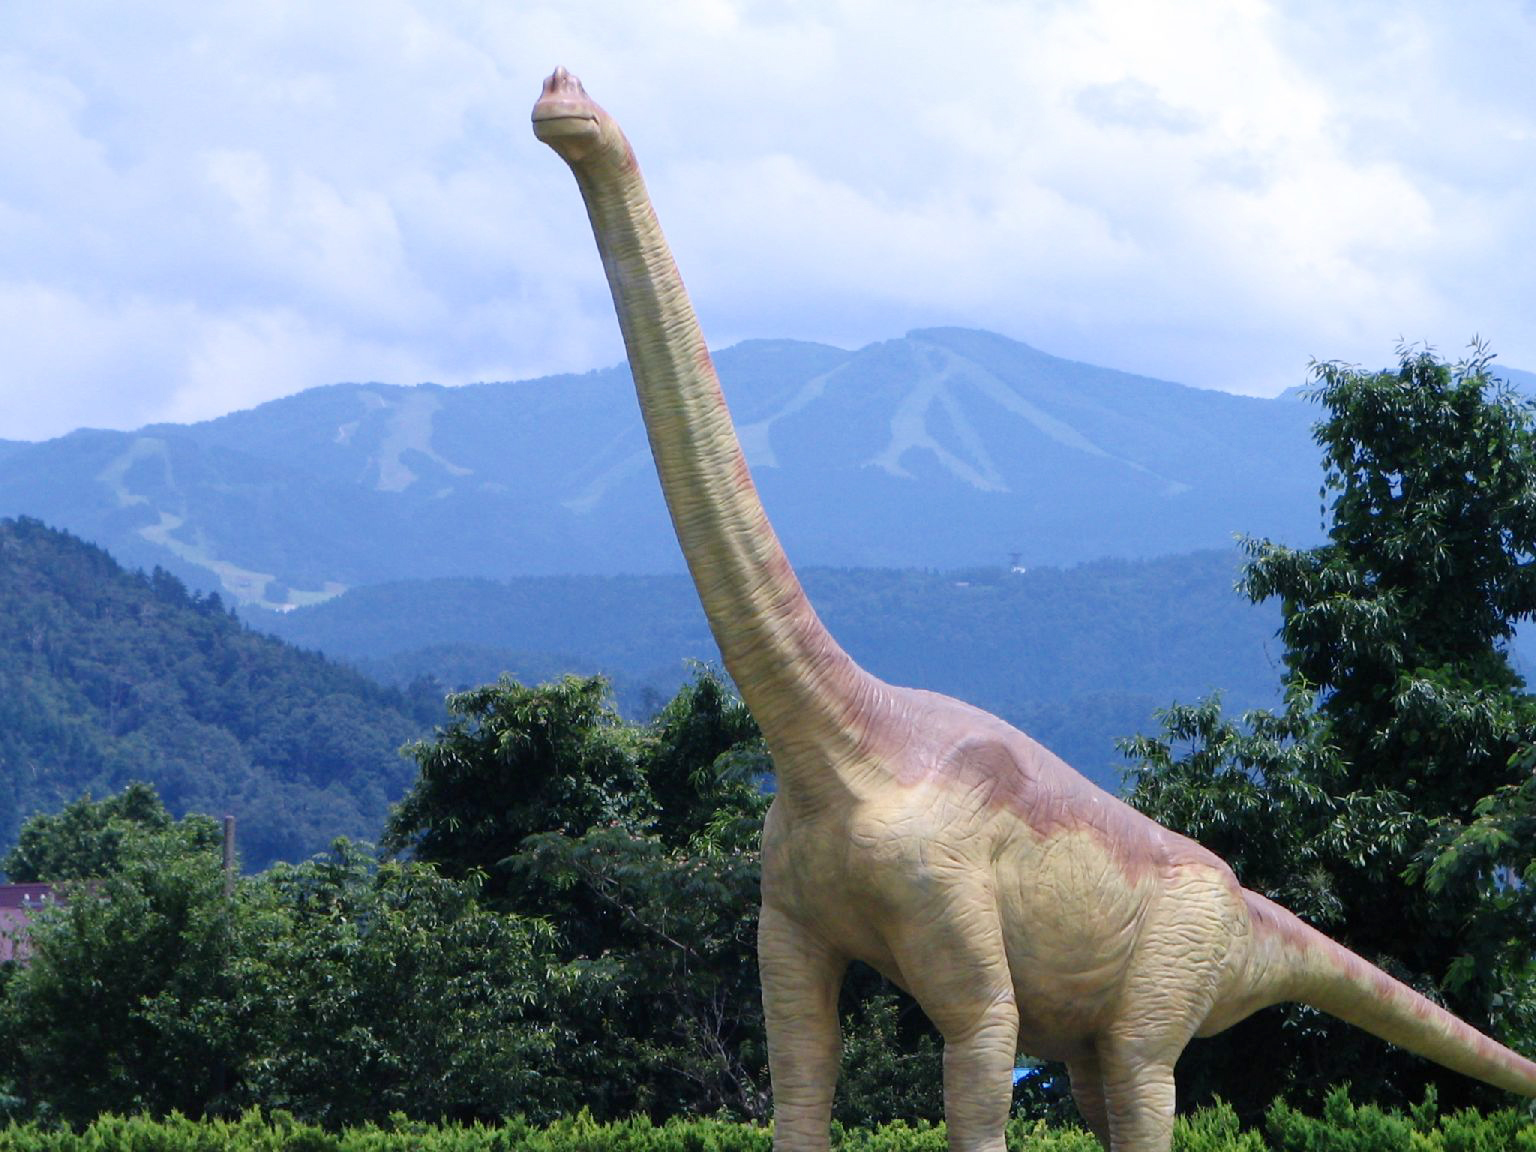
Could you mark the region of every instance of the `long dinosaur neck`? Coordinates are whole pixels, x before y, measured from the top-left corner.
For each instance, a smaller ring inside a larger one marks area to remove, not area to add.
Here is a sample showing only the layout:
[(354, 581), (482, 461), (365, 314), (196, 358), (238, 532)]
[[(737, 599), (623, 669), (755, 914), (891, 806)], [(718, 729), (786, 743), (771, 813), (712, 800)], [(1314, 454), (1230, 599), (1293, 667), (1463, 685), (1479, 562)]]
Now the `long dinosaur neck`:
[(725, 663), (776, 755), (781, 789), (820, 788), (831, 781), (795, 781), (795, 765), (828, 753), (858, 741), (857, 720), (876, 685), (833, 640), (813, 610), (766, 516), (735, 433), (705, 341), (634, 159), (626, 147), (622, 161), (572, 166), (585, 201), (612, 292), (650, 443), (674, 527)]

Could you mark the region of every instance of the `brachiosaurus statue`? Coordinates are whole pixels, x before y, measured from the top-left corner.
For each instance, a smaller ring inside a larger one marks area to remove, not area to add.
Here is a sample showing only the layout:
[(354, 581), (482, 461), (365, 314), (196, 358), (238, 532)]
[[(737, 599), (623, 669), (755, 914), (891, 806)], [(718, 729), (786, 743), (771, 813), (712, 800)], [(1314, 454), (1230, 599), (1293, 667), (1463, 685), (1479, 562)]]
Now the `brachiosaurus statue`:
[(951, 1149), (1002, 1152), (1016, 1052), (1066, 1062), (1080, 1114), (1111, 1152), (1168, 1152), (1174, 1113), (1174, 1064), (1191, 1037), (1215, 1034), (1268, 1004), (1302, 1001), (1455, 1070), (1518, 1093), (1536, 1096), (1536, 1065), (1489, 1039), (1238, 882), (1224, 861), (1097, 788), (1027, 736), (977, 708), (931, 693), (887, 685), (858, 667), (821, 625), (765, 518), (698, 325), (625, 136), (568, 71), (558, 68), (532, 111), (534, 132), (570, 165), (583, 195), (610, 285), (658, 472), (676, 531), (719, 648), (772, 753), (778, 786), (764, 830), (760, 957), (778, 1152), (825, 1149), (840, 1052), (838, 993), (849, 960), (862, 959), (913, 995), (943, 1035), (945, 1108)]

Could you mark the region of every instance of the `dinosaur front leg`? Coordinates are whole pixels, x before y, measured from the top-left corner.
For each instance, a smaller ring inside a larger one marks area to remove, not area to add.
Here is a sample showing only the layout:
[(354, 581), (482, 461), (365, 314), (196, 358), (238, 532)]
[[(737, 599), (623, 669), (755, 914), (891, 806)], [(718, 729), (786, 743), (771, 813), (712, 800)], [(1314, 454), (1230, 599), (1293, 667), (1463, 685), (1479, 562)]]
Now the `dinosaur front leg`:
[(836, 1005), (848, 960), (834, 952), (821, 938), (766, 902), (762, 908), (759, 929), (759, 958), (774, 1109), (774, 1152), (823, 1152), (828, 1148), (831, 1107), (840, 1067), (841, 1037)]
[(912, 994), (943, 1036), (945, 1116), (951, 1152), (1004, 1152), (1004, 1131), (1012, 1098), (1012, 1070), (1017, 1054), (1019, 1015), (1000, 927), (989, 889), (944, 893), (945, 911), (927, 929), (908, 933), (895, 953)]
[(1017, 1052), (1018, 1012), (1010, 989), (988, 1001), (971, 1024), (962, 1030), (940, 1028), (944, 1036), (944, 1084), (945, 1116), (951, 1152), (1003, 1152), (1005, 1127), (1012, 1099), (1012, 1070)]

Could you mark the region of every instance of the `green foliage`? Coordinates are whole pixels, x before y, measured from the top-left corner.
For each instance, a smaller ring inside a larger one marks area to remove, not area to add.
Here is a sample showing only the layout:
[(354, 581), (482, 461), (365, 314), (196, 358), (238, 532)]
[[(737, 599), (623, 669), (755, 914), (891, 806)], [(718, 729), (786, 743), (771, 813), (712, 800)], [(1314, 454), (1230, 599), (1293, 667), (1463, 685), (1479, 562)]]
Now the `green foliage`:
[(388, 844), (455, 875), (484, 874), (487, 901), (558, 926), (561, 957), (593, 980), (588, 996), (564, 1017), (573, 1035), (563, 1059), (587, 1084), (582, 1100), (604, 1119), (640, 1109), (656, 1115), (723, 1110), (757, 1116), (767, 1107), (761, 1016), (755, 961), (758, 845), (769, 765), (751, 716), (718, 676), (703, 669), (647, 729), (620, 726), (601, 679), (572, 677), (531, 689), (506, 681), (449, 699), (453, 720), (434, 740), (414, 747), (422, 776), (391, 821)]
[(0, 860), (0, 867), (12, 883), (57, 882), (107, 877), (117, 871), (133, 851), (134, 842), (141, 836), (173, 833), (189, 852), (221, 850), (222, 832), (218, 824), (207, 816), (191, 815), (175, 822), (152, 786), (133, 781), (121, 793), (94, 802), (89, 793), (54, 814), (36, 814), (21, 827), (17, 842)]
[(396, 821), (397, 848), (414, 828), (414, 857), (377, 862), (369, 852), (340, 840), (330, 854), (242, 879), (226, 899), (214, 824), (201, 816), (174, 822), (147, 786), (98, 802), (87, 798), (27, 825), (14, 857), (42, 876), (82, 875), (62, 907), (36, 925), (33, 965), (14, 973), (0, 1012), (3, 1070), (17, 1113), (84, 1121), (103, 1109), (201, 1114), (261, 1103), (331, 1127), (399, 1114), (415, 1119), (549, 1118), (586, 1105), (605, 1120), (634, 1112), (760, 1115), (767, 1109), (764, 1047), (755, 962), (758, 844), (770, 765), (749, 714), (716, 674), (705, 672), (646, 729), (620, 726), (598, 681), (567, 680), (529, 690), (506, 682), (454, 699), (455, 717), (436, 744), (418, 746), (424, 775)]
[(510, 884), (507, 865), (528, 835), (545, 832), (580, 833), (595, 825), (646, 818), (652, 809), (638, 766), (636, 740), (612, 708), (602, 678), (567, 677), (552, 683), (528, 688), (507, 679), (449, 697), (450, 723), (432, 738), (409, 748), (420, 770), (417, 781), (391, 815), (384, 845), (393, 852), (407, 851), (456, 877), (477, 870), (487, 874), (486, 898), (526, 904)]
[(577, 1039), (566, 1020), (608, 989), (601, 977), (562, 962), (546, 924), (494, 912), (480, 904), (477, 882), (445, 879), (426, 863), (375, 862), (370, 854), (341, 840), (329, 855), (243, 879), (227, 894), (218, 843), (196, 833), (201, 823), (192, 818), (156, 829), (139, 829), (119, 841), (111, 870), (97, 878), (72, 882), (33, 924), (31, 963), (9, 971), (0, 1008), (0, 1064), (12, 1113), (85, 1123), (103, 1111), (214, 1115), (257, 1103), (329, 1125), (380, 1120), (393, 1111), (412, 1119), (493, 1119), (519, 1113), (544, 1120), (575, 1106), (581, 1096), (567, 1051)]
[(1347, 1088), (1339, 1087), (1328, 1092), (1320, 1116), (1310, 1116), (1282, 1102), (1275, 1102), (1266, 1116), (1265, 1131), (1275, 1152), (1371, 1152), (1385, 1148), (1427, 1152), (1447, 1146), (1460, 1148), (1481, 1145), (1490, 1149), (1511, 1147), (1508, 1139), (1515, 1114), (1507, 1112), (1486, 1118), (1472, 1113), (1461, 1113), (1460, 1122), (1451, 1124), (1455, 1135), (1449, 1143), (1436, 1125), (1437, 1110), (1432, 1093), (1410, 1114), (1353, 1104)]
[(562, 1052), (570, 1034), (562, 1019), (591, 982), (556, 958), (552, 933), (543, 923), (493, 913), (478, 902), (477, 884), (446, 879), (430, 866), (414, 862), (376, 864), (371, 856), (341, 841), (330, 854), (297, 867), (281, 865), (250, 885), (251, 920), (267, 945), (241, 957), (234, 979), (241, 1008), (258, 1022), (257, 1044), (240, 1067), (242, 1099), (284, 1109), (327, 1125), (354, 1124), (393, 1113), (420, 1119), (493, 1119), (514, 1113), (549, 1119), (573, 1105), (578, 1096)]
[(1176, 1119), (1172, 1142), (1172, 1152), (1266, 1152), (1266, 1145), (1261, 1135), (1256, 1131), (1243, 1129), (1236, 1111), (1227, 1103), (1218, 1100), (1214, 1105)]
[(617, 827), (598, 827), (576, 837), (554, 833), (531, 837), (516, 859), (516, 873), (566, 939), (565, 953), (574, 962), (597, 967), (614, 993), (575, 1010), (568, 1020), (585, 1042), (577, 1049), (592, 1053), (587, 1102), (599, 1115), (616, 1116), (637, 1109), (659, 1116), (726, 1110), (735, 1115), (762, 1116), (767, 1106), (760, 999), (755, 958), (756, 908), (760, 871), (756, 850), (701, 838), (684, 847), (669, 847), (655, 833), (639, 834)]
[[(603, 1124), (582, 1111), (540, 1127), (519, 1119), (496, 1124), (428, 1124), (397, 1117), (385, 1122), (329, 1129), (304, 1122), (285, 1112), (249, 1110), (231, 1118), (194, 1120), (183, 1117), (101, 1116), (77, 1132), (28, 1124), (0, 1129), (0, 1152), (479, 1152), (770, 1152), (771, 1128), (716, 1119), (672, 1120), (659, 1125), (641, 1116)], [(1343, 1088), (1330, 1095), (1319, 1117), (1279, 1104), (1267, 1115), (1262, 1130), (1242, 1127), (1233, 1109), (1222, 1104), (1179, 1119), (1174, 1130), (1173, 1152), (1385, 1152), (1532, 1152), (1536, 1147), (1536, 1122), (1513, 1110), (1486, 1114), (1468, 1111), (1437, 1117), (1432, 1102), (1405, 1115), (1354, 1105)], [(858, 1127), (833, 1126), (833, 1152), (945, 1152), (948, 1136), (943, 1124), (897, 1121), (882, 1125)], [(1096, 1139), (1077, 1126), (1054, 1127), (1035, 1121), (1012, 1120), (1006, 1128), (1008, 1152), (1102, 1152)]]
[[(655, 1117), (717, 1113), (760, 1119), (768, 1112), (766, 1052), (755, 950), (760, 882), (759, 843), (771, 766), (752, 717), (718, 673), (698, 667), (693, 680), (643, 729), (622, 729), (607, 704), (602, 681), (571, 679), (530, 689), (506, 681), (450, 700), (454, 722), (415, 751), (423, 776), (396, 814), (389, 842), (458, 875), (487, 874), (486, 898), (557, 927), (560, 957), (588, 977), (587, 996), (562, 1017), (572, 1036), (561, 1058), (584, 1085), (580, 1101), (602, 1120), (640, 1111)], [(915, 1007), (872, 978), (853, 985), (848, 1001), (845, 1081), (838, 1114), (851, 1122), (941, 1114), (938, 1040)]]
[[(1166, 824), (1194, 836), (1228, 859), (1245, 885), (1281, 901), (1377, 964), (1486, 1030), (1516, 1045), (1536, 1041), (1536, 976), (1531, 954), (1536, 913), (1525, 877), (1536, 878), (1536, 793), (1520, 753), (1536, 742), (1536, 706), (1507, 657), (1515, 623), (1536, 614), (1536, 446), (1532, 408), (1493, 379), (1486, 354), (1452, 367), (1424, 351), (1404, 349), (1397, 370), (1369, 374), (1333, 363), (1316, 367), (1316, 394), (1327, 414), (1317, 426), (1331, 520), (1327, 544), (1303, 551), (1253, 539), (1241, 587), (1251, 599), (1281, 602), (1287, 690), (1284, 710), (1225, 720), (1216, 701), (1168, 709), (1160, 737), (1131, 741), (1135, 803)], [(1367, 1096), (1403, 1103), (1433, 1081), (1452, 1102), (1481, 1098), (1474, 1087), (1303, 1008), (1263, 1014), (1206, 1047), (1193, 1047), (1180, 1068), (1186, 1098), (1201, 1100), (1219, 1092), (1250, 1116), (1278, 1093), (1315, 1101), (1346, 1076)]]
[(841, 1075), (834, 1104), (834, 1119), (850, 1127), (882, 1121), (893, 1122), (899, 1119), (937, 1124), (943, 1119), (942, 1074), (942, 1045), (933, 1028), (925, 1021), (902, 1020), (904, 1003), (907, 1013), (920, 1015), (912, 1001), (885, 991), (863, 997), (844, 1018), (844, 1043)]
[(228, 1057), (249, 1042), (248, 1025), (231, 996), (228, 961), (240, 949), (258, 947), (225, 899), (221, 853), (173, 826), (126, 837), (119, 845), (110, 874), (65, 886), (62, 901), (48, 905), (31, 925), (31, 961), (14, 972), (7, 986), (0, 1057), (23, 1107), (35, 1104), (72, 1122), (84, 1122), (102, 1111), (201, 1112), (221, 1095)]
[(655, 830), (668, 844), (683, 844), (715, 824), (721, 815), (754, 817), (761, 812), (761, 786), (771, 767), (754, 718), (720, 674), (697, 664), (694, 676), (652, 720), (641, 758), (645, 781), (657, 807)]
[(1052, 1127), (1041, 1121), (1016, 1119), (1009, 1122), (1005, 1132), (1006, 1144), (1010, 1152), (1022, 1152), (1027, 1149), (1031, 1152), (1102, 1152), (1102, 1146), (1094, 1136), (1082, 1128), (1072, 1126)]
[(195, 596), (167, 572), (127, 573), (101, 550), (26, 518), (0, 521), (0, 844), (9, 843), (29, 814), (56, 809), (83, 792), (110, 795), (136, 779), (153, 783), (172, 813), (198, 811), (239, 815), (244, 859), (252, 867), (318, 850), (339, 833), (372, 834), (408, 781), (410, 766), (398, 756), (398, 747), (428, 726), (438, 713), (311, 653), (300, 652), (246, 629), (226, 611), (218, 595)]

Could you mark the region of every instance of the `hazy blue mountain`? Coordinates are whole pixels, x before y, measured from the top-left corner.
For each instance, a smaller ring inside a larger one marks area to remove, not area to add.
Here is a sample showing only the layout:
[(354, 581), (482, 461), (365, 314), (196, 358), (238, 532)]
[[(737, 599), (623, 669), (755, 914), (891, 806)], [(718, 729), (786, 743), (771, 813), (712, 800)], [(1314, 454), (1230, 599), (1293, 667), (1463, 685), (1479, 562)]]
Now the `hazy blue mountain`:
[[(808, 569), (802, 574), (808, 592), (832, 633), (866, 668), (892, 682), (947, 692), (994, 711), (1035, 735), (1076, 766), (1112, 787), (1119, 782), (1115, 740), (1155, 728), (1151, 713), (1177, 699), (1189, 702), (1218, 689), (1236, 710), (1274, 703), (1279, 681), (1276, 608), (1250, 605), (1233, 590), (1239, 558), (1230, 550), (1143, 561), (1103, 560), (1071, 568), (956, 572)], [(696, 596), (686, 575), (637, 577), (540, 577), (501, 581), (456, 579), (397, 583), (361, 588), (327, 603), (286, 613), (246, 611), (247, 620), (303, 647), (314, 647), (402, 685), (423, 674), (452, 689), (487, 681), (505, 672), (528, 683), (566, 671), (601, 672), (613, 677), (625, 715), (640, 719), (670, 696), (687, 674), (685, 660), (719, 660)]]
[[(102, 545), (132, 566), (166, 566), (195, 587), (214, 588), (240, 603), (294, 606), (387, 580), (525, 575), (680, 572), (682, 565), (655, 478), (626, 368), (456, 389), (350, 384), (317, 389), (203, 424), (153, 426), (131, 433), (83, 431), (40, 444), (0, 446), (0, 515), (31, 514)], [(1063, 360), (984, 331), (925, 330), (855, 351), (787, 341), (754, 341), (718, 353), (722, 379), (765, 503), (797, 565), (952, 568), (1004, 562), (1015, 552), (1024, 566), (1062, 565), (1102, 556), (1145, 557), (1227, 545), (1241, 531), (1305, 543), (1317, 538), (1317, 467), (1309, 406), (1204, 391)]]
[(1536, 373), (1501, 366), (1495, 363), (1493, 370), (1495, 375), (1507, 381), (1527, 396), (1536, 397)]

